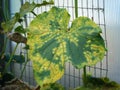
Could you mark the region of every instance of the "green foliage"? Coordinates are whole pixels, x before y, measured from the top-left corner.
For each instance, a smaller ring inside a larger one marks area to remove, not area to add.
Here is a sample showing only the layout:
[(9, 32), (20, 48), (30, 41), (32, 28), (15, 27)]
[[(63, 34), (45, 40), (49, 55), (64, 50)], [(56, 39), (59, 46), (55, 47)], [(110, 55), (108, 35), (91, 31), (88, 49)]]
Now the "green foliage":
[(29, 50), (29, 45), (26, 44), (24, 48), (23, 46), (23, 49)]
[(14, 79), (14, 75), (12, 73), (8, 72), (3, 75), (2, 76), (1, 78), (0, 76), (0, 85), (4, 86), (5, 83), (13, 79)]
[[(25, 57), (22, 55), (14, 55), (12, 59), (12, 61), (17, 63), (21, 64), (25, 62)], [(5, 55), (4, 59), (7, 63), (10, 59), (10, 55)]]
[(37, 7), (46, 6), (44, 5), (54, 4), (54, 1), (52, 0), (48, 1), (50, 2), (44, 1), (40, 4), (37, 4), (33, 2), (34, 3), (25, 2), (24, 6), (23, 4), (22, 7), (20, 9), (20, 16), (23, 17), (26, 13), (30, 12), (34, 12), (32, 11)]
[(81, 87), (74, 89), (77, 90), (120, 90), (120, 86), (118, 87)]
[(24, 2), (26, 3), (22, 5), (20, 9), (20, 16), (22, 17), (27, 13), (33, 11), (35, 9), (36, 5), (34, 2), (31, 4), (28, 2)]
[(15, 28), (14, 32), (15, 30), (15, 32), (25, 34), (27, 31), (22, 27), (24, 26), (17, 26), (19, 27)]
[(57, 83), (50, 83), (52, 84), (48, 84), (44, 85), (41, 89), (40, 87), (40, 90), (65, 90), (63, 86)]
[[(81, 87), (75, 90), (84, 90), (84, 89), (81, 88), (85, 88), (85, 90), (115, 90), (119, 90), (120, 89), (120, 85), (117, 83), (113, 81), (109, 80), (109, 78), (105, 77), (100, 78), (94, 77), (90, 76), (92, 75), (87, 75), (86, 78), (86, 83), (85, 81), (86, 85), (85, 87)], [(84, 82), (84, 76), (83, 78), (83, 84)], [(105, 88), (106, 88), (107, 89), (105, 89)]]
[(105, 52), (105, 48), (104, 41), (101, 36), (100, 34), (102, 31), (99, 26), (94, 23), (93, 21), (86, 17), (79, 17), (74, 20), (73, 21), (71, 26), (68, 30), (68, 25), (70, 17), (66, 9), (56, 8), (58, 7), (53, 7), (50, 11), (46, 12), (43, 13), (37, 16), (31, 23), (29, 29), (28, 44), (30, 45), (30, 49), (29, 53), (30, 57), (33, 62), (33, 66), (35, 78), (38, 83), (38, 84), (42, 85), (46, 83), (52, 83), (61, 78), (64, 72), (64, 65), (65, 61), (69, 61), (77, 68), (82, 68), (86, 65), (93, 65), (100, 61), (104, 56)]
[(10, 81), (10, 80), (14, 79), (14, 75), (12, 73), (8, 72), (4, 74), (3, 77), (3, 81), (6, 82)]
[(40, 4), (36, 4), (33, 2), (34, 3), (24, 2), (26, 3), (22, 5), (20, 9), (20, 12), (16, 13), (14, 17), (11, 19), (2, 23), (1, 25), (5, 33), (8, 32), (10, 32), (13, 28), (16, 23), (16, 22), (20, 22), (23, 20), (21, 18), (28, 13), (31, 12), (34, 14), (33, 10), (37, 7), (38, 7), (50, 4), (54, 4), (55, 3), (51, 1), (49, 2), (44, 2)]
[(77, 90), (120, 90), (120, 86), (118, 87), (111, 87), (113, 88), (105, 87), (81, 87), (74, 89)]
[[(65, 63), (64, 51), (61, 49), (63, 45), (64, 47), (64, 42), (59, 40), (60, 41), (56, 40), (56, 34), (60, 32), (62, 34), (60, 31), (61, 30), (56, 30), (60, 27), (60, 29), (67, 29), (67, 25), (69, 25), (65, 22), (69, 22), (69, 15), (66, 11), (65, 9), (52, 8), (50, 12), (49, 10), (49, 14), (46, 12), (42, 14), (38, 15), (38, 17), (34, 19), (31, 23), (29, 30), (30, 28), (30, 30), (28, 38), (28, 44), (30, 45), (30, 49), (29, 53), (30, 57), (33, 62), (34, 75), (38, 84), (43, 85), (41, 84), (49, 83), (53, 83), (57, 80), (61, 78), (64, 72), (64, 61)], [(57, 26), (55, 26), (59, 24), (59, 27)], [(59, 36), (58, 40), (60, 38)], [(61, 20), (60, 22), (58, 21)]]
[(5, 33), (8, 32), (10, 32), (13, 28), (16, 23), (20, 18), (20, 14), (18, 13), (16, 13), (14, 17), (11, 19), (7, 21), (2, 23), (1, 25)]
[[(14, 18), (13, 16), (12, 19), (9, 20), (2, 23), (1, 25), (5, 33), (6, 32), (10, 32), (13, 28), (16, 23), (19, 22), (21, 23), (22, 19), (20, 18), (22, 17), (27, 13), (32, 11), (35, 7), (36, 5), (34, 3), (30, 4), (31, 3), (27, 2), (20, 8), (20, 12), (15, 14)], [(18, 32), (18, 29), (22, 29), (21, 28), (19, 25), (17, 29)], [(22, 31), (23, 31), (24, 30), (22, 30)]]

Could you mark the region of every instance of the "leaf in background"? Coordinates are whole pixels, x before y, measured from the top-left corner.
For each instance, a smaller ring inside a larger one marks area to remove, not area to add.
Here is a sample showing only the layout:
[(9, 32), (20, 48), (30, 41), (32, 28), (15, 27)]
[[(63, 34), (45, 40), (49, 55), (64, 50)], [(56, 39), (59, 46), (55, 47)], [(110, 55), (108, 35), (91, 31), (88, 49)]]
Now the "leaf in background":
[(13, 28), (17, 21), (18, 22), (22, 22), (22, 19), (19, 19), (22, 17), (27, 13), (32, 11), (35, 7), (36, 5), (34, 3), (30, 4), (31, 3), (27, 2), (21, 7), (20, 12), (21, 13), (16, 13), (14, 17), (8, 21), (7, 22), (3, 22), (1, 25), (4, 31), (4, 32), (8, 32), (12, 31)]
[(23, 46), (23, 49), (29, 50), (29, 45), (26, 44), (24, 48)]
[(12, 74), (14, 73), (8, 72), (6, 73), (2, 76), (2, 81), (5, 83), (10, 81), (14, 79), (16, 77)]
[(27, 38), (21, 34), (16, 32), (14, 33), (12, 33), (8, 35), (8, 38), (12, 41), (16, 42), (17, 43), (22, 43), (26, 44), (27, 42)]
[(14, 17), (8, 21), (7, 22), (3, 22), (1, 25), (5, 33), (6, 32), (11, 32), (15, 24), (20, 18), (20, 14), (18, 13), (16, 13)]
[(33, 11), (36, 6), (36, 4), (34, 3), (30, 4), (29, 2), (24, 2), (26, 3), (22, 5), (20, 9), (20, 16), (22, 17), (27, 13)]
[(33, 3), (31, 4), (28, 2), (27, 2), (21, 7), (20, 12), (21, 13), (16, 13), (14, 17), (8, 21), (7, 22), (3, 22), (2, 25), (1, 25), (4, 31), (4, 32), (8, 32), (12, 31), (13, 28), (16, 23), (16, 22), (20, 22), (23, 20), (19, 18), (22, 17), (27, 13), (32, 11), (36, 6), (37, 5)]
[(28, 43), (30, 46), (29, 55), (31, 59), (33, 62), (33, 67), (35, 78), (38, 84), (42, 85), (46, 83), (53, 83), (62, 77), (62, 76), (64, 72), (64, 65), (65, 61), (70, 61), (75, 67), (80, 68), (84, 67), (84, 65), (93, 65), (95, 64), (103, 58), (105, 53), (105, 49), (104, 42), (101, 36), (100, 35), (101, 31), (100, 27), (96, 25), (93, 21), (86, 17), (80, 17), (74, 20), (70, 29), (68, 29), (68, 25), (70, 16), (67, 11), (67, 10), (55, 7), (53, 7), (50, 11), (46, 12), (43, 13), (37, 16), (31, 23), (29, 28)]
[(20, 16), (23, 17), (26, 13), (31, 12), (33, 13), (33, 10), (37, 7), (46, 6), (44, 5), (54, 4), (54, 1), (52, 0), (48, 1), (50, 2), (44, 1), (42, 2), (44, 3), (38, 4), (33, 3), (35, 2), (29, 3), (30, 2), (25, 2), (25, 5), (24, 3), (20, 9)]
[[(21, 64), (25, 62), (25, 57), (22, 55), (14, 55), (13, 58), (13, 60), (11, 61)], [(5, 55), (4, 61), (5, 60), (7, 63), (10, 59), (10, 55)]]
[(5, 33), (8, 32), (12, 31), (13, 28), (16, 22), (22, 23), (20, 22), (24, 21), (20, 18), (22, 17), (29, 12), (33, 12), (31, 13), (36, 14), (32, 11), (37, 7), (39, 7), (51, 4), (54, 4), (54, 1), (52, 0), (49, 1), (51, 2), (46, 2), (46, 1), (40, 4), (36, 4), (33, 2), (34, 3), (24, 2), (26, 3), (22, 5), (20, 9), (20, 12), (15, 14), (15, 16), (13, 18), (6, 22), (3, 22), (1, 25)]
[(25, 62), (25, 57), (22, 55), (14, 55), (13, 58), (15, 62), (20, 63), (21, 63), (21, 64)]
[(17, 26), (19, 27), (15, 28), (15, 32), (25, 34), (26, 32), (23, 27), (24, 26)]

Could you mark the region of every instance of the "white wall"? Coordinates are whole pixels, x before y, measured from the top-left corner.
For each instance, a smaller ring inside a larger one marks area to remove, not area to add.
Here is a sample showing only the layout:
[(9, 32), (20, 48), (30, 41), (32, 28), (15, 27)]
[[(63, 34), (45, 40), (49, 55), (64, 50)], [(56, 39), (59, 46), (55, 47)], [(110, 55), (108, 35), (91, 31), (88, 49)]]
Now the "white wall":
[(109, 72), (108, 74), (111, 79), (116, 81), (120, 83), (120, 77), (119, 79), (120, 75), (120, 69), (119, 71), (120, 67), (120, 39), (119, 41), (120, 37), (120, 0), (105, 0), (106, 2), (105, 1), (106, 5), (105, 3), (106, 8), (105, 6), (106, 20), (107, 35), (108, 45), (108, 52), (109, 60), (108, 58), (109, 62)]

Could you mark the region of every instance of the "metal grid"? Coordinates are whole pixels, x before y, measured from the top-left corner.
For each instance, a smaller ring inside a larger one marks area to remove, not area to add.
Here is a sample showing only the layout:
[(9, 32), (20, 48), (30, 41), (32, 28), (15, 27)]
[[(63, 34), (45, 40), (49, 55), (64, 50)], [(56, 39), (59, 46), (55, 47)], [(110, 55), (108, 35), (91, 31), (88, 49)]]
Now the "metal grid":
[[(90, 18), (94, 21), (102, 28), (103, 32), (102, 37), (103, 35), (104, 41), (105, 39), (106, 47), (107, 47), (106, 29), (105, 18), (105, 0), (78, 0), (78, 16), (86, 16)], [(66, 86), (66, 90), (69, 88), (74, 88), (78, 86), (82, 85), (82, 77), (83, 71), (81, 68), (80, 70), (76, 69), (68, 62), (65, 66), (65, 73), (63, 77), (57, 82), (61, 83), (65, 88)], [(93, 76), (98, 77), (107, 76), (108, 70), (108, 55), (106, 52), (104, 60), (98, 63), (97, 64), (97, 65), (90, 67), (91, 66), (87, 66), (87, 72), (92, 74)], [(62, 8), (66, 8), (71, 16), (70, 23), (71, 26), (71, 22), (75, 19), (75, 0), (55, 0), (55, 2), (54, 6), (56, 6)], [(23, 80), (27, 82), (32, 85), (36, 85), (33, 75), (32, 66), (32, 62), (28, 62), (23, 76)], [(40, 13), (45, 12), (43, 11), (47, 11), (53, 6), (51, 5), (47, 5), (49, 6), (45, 6), (38, 8), (35, 9), (35, 13), (39, 14)], [(19, 77), (21, 72), (21, 70), (23, 67), (23, 65), (15, 64), (14, 65), (15, 69), (14, 70), (15, 75)], [(25, 18), (25, 23), (24, 21), (25, 26), (29, 25), (29, 23), (34, 17), (35, 16), (31, 14), (27, 14), (24, 18)], [(21, 47), (18, 49), (18, 53), (21, 53), (25, 55), (26, 56), (27, 51), (22, 50), (23, 45), (22, 44), (18, 47)], [(22, 4), (26, 2), (27, 1), (31, 2), (31, 0), (22, 0)], [(37, 3), (41, 3), (41, 0), (33, 0)], [(26, 58), (27, 60), (27, 57)]]

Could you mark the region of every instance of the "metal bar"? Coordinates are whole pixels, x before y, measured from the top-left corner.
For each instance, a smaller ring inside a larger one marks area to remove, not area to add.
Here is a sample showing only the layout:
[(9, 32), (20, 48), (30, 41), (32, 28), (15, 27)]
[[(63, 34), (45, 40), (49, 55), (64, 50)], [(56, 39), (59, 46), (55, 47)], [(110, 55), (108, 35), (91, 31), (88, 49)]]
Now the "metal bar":
[(84, 10), (83, 4), (83, 0), (81, 0), (81, 6), (82, 12), (82, 16), (84, 16), (84, 13), (83, 8)]
[[(98, 12), (98, 23), (100, 27), (100, 20), (101, 16), (100, 18), (100, 13), (99, 9), (97, 10)], [(100, 7), (99, 4), (99, 0), (97, 0), (97, 4), (98, 8), (101, 8)], [(102, 61), (100, 61), (100, 68), (103, 68), (102, 67)], [(100, 78), (102, 75), (102, 70), (100, 69)]]
[[(105, 36), (106, 49), (108, 47), (107, 36), (106, 26), (105, 15), (105, 0), (103, 0), (103, 9), (104, 21), (104, 28), (105, 32), (104, 30)], [(106, 53), (106, 70), (107, 68), (106, 73), (106, 78), (108, 75), (108, 50)]]
[(88, 18), (89, 17), (89, 13), (88, 4), (88, 0), (86, 2), (87, 14)]

